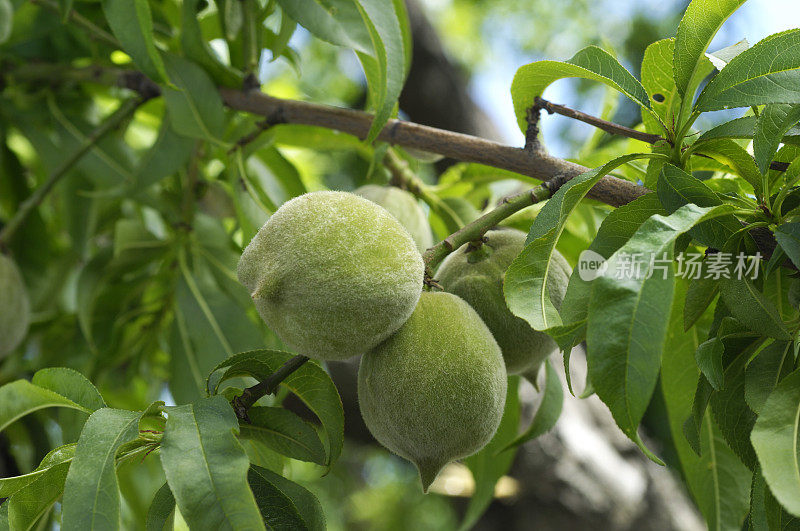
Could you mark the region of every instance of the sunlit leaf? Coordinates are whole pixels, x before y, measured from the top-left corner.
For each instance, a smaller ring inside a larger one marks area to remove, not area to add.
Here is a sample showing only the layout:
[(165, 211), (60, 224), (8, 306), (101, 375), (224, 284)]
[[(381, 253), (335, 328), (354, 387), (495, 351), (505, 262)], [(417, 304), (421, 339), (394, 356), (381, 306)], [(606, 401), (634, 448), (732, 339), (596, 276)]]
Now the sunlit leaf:
[(182, 406), (167, 408), (167, 421), (160, 449), (161, 462), (169, 485), (182, 516), (189, 526), (206, 529), (265, 529), (258, 507), (247, 483), (248, 459), (235, 434), (238, 430), (238, 421), (229, 403), (220, 395)]
[[(396, 105), (405, 80), (406, 70), (406, 56), (404, 38), (395, 4), (379, 0), (355, 0), (369, 33), (374, 53), (368, 56), (362, 52), (358, 54), (363, 64), (369, 87), (371, 104), (375, 109), (375, 117), (367, 137), (368, 142), (374, 140), (392, 114)], [(405, 8), (402, 3), (396, 7)]]
[(120, 495), (116, 472), (116, 453), (119, 447), (137, 436), (140, 413), (116, 409), (104, 408), (93, 413), (85, 424), (75, 450), (75, 455), (67, 475), (64, 491), (62, 515), (62, 529), (71, 530), (118, 529), (120, 525)]
[(595, 46), (589, 46), (579, 51), (571, 58), (565, 61), (539, 61), (520, 67), (515, 74), (511, 89), (511, 93), (518, 124), (523, 133), (527, 130), (527, 109), (533, 106), (536, 95), (540, 97), (548, 86), (559, 79), (578, 77), (601, 82), (617, 90), (645, 109), (651, 109), (650, 98), (642, 84), (609, 53)]
[[(704, 57), (709, 45), (725, 20), (743, 4), (745, 0), (693, 0), (686, 10), (677, 30), (675, 41), (674, 60), (674, 76), (676, 85), (680, 94), (687, 94), (690, 82)], [(689, 94), (689, 99), (693, 98), (694, 94)]]
[(278, 3), (286, 13), (317, 37), (331, 43), (347, 47), (368, 54), (372, 53), (372, 45), (369, 33), (358, 11), (354, 2), (345, 0), (278, 0)]
[(145, 0), (103, 0), (103, 10), (112, 31), (120, 42), (124, 51), (130, 55), (137, 67), (155, 82), (168, 82), (168, 76), (160, 53), (156, 47), (153, 35), (153, 24), (149, 2)]
[(92, 410), (74, 402), (56, 392), (36, 386), (25, 380), (18, 380), (0, 387), (0, 431), (21, 417), (41, 409), (52, 407), (64, 407), (78, 410), (90, 414)]
[(776, 103), (800, 103), (800, 30), (795, 29), (769, 36), (735, 57), (730, 63), (710, 81), (697, 99), (696, 109), (700, 111), (708, 111), (747, 106)]

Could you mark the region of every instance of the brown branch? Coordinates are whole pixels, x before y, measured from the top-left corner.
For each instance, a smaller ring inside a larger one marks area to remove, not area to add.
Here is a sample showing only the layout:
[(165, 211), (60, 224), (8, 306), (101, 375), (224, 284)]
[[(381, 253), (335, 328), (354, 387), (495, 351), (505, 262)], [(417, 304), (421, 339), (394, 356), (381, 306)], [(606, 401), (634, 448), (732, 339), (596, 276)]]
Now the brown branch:
[[(534, 150), (515, 147), (472, 136), (398, 120), (390, 120), (379, 134), (379, 139), (393, 144), (435, 153), (461, 161), (478, 163), (518, 173), (544, 181), (549, 181), (556, 178), (566, 181), (586, 171), (585, 167), (550, 155), (540, 149)], [(275, 98), (254, 90), (246, 91), (222, 87), (220, 92), (226, 105), (233, 109), (263, 116), (269, 124), (276, 125), (286, 123), (312, 125), (345, 132), (364, 139), (370, 128), (374, 116), (365, 112), (301, 101)], [(127, 88), (149, 98), (160, 93), (160, 87), (138, 71), (94, 66), (81, 69), (70, 69), (60, 65), (25, 64), (6, 73), (9, 80), (56, 84), (64, 81), (91, 82)], [(647, 188), (616, 177), (606, 176), (589, 191), (589, 197), (615, 207), (623, 205), (649, 192)]]
[(237, 416), (242, 421), (249, 422), (247, 411), (251, 407), (262, 397), (275, 392), (282, 381), (309, 360), (307, 356), (297, 355), (287, 361), (275, 372), (266, 379), (248, 388), (244, 389), (243, 393), (232, 401), (232, 405)]
[[(549, 155), (541, 149), (518, 148), (472, 136), (398, 120), (389, 120), (379, 135), (379, 139), (393, 144), (435, 153), (461, 161), (478, 163), (522, 174), (547, 182), (563, 183), (587, 171), (586, 167)], [(259, 92), (222, 88), (220, 92), (225, 104), (233, 109), (262, 116), (271, 124), (294, 123), (329, 128), (365, 138), (373, 119), (372, 115), (359, 111), (301, 101), (276, 98)], [(71, 70), (60, 67), (34, 64), (21, 67), (5, 74), (9, 79), (55, 83), (67, 80), (94, 82), (128, 88), (150, 97), (160, 92), (160, 88), (140, 72), (113, 68), (93, 67)], [(587, 193), (589, 197), (615, 207), (624, 205), (650, 192), (643, 186), (611, 176), (605, 176)], [(764, 256), (770, 257), (775, 246), (768, 241), (760, 250)]]
[[(568, 180), (588, 170), (584, 167), (544, 153), (506, 145), (472, 136), (398, 120), (389, 120), (377, 138), (392, 144), (435, 153), (461, 161), (478, 163), (515, 172), (544, 181), (560, 178)], [(289, 123), (311, 125), (342, 131), (364, 139), (369, 130), (373, 116), (365, 112), (300, 101), (275, 98), (259, 92), (248, 92), (223, 88), (221, 92), (224, 101), (230, 108), (264, 116), (271, 124)], [(608, 176), (602, 179), (587, 195), (612, 206), (621, 206), (649, 192), (646, 188), (631, 182)]]
[(540, 108), (545, 110), (550, 114), (557, 114), (586, 123), (614, 135), (623, 136), (652, 144), (665, 139), (659, 135), (643, 132), (605, 120), (559, 104), (555, 104), (537, 96), (534, 101), (534, 108)]

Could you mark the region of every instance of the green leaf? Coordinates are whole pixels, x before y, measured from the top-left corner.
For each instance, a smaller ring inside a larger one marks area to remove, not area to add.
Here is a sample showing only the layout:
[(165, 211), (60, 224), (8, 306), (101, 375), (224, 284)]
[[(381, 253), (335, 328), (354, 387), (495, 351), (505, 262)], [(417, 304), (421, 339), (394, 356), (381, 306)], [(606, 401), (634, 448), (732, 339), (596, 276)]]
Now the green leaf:
[(499, 426), (492, 439), (482, 450), (464, 459), (464, 463), (469, 469), (475, 481), (475, 489), (458, 530), (465, 531), (472, 528), (487, 508), (494, 497), (495, 485), (500, 478), (507, 473), (510, 468), (516, 453), (515, 449), (500, 451), (517, 436), (520, 419), (520, 406), (518, 393), (519, 383), (519, 376), (512, 376), (508, 378), (507, 394), (504, 412)]
[(682, 312), (688, 282), (678, 278), (668, 329), (665, 353), (662, 360), (661, 387), (666, 406), (672, 438), (688, 488), (711, 530), (739, 530), (748, 509), (750, 484), (752, 475), (727, 446), (711, 418), (710, 412), (706, 412), (701, 419), (699, 438), (701, 454), (697, 455), (683, 436), (683, 422), (691, 415), (694, 395), (700, 375), (694, 360), (694, 354), (699, 344), (699, 329), (707, 328), (708, 316), (701, 318), (696, 326), (684, 332)]
[(724, 380), (723, 373), (722, 359), (724, 352), (724, 344), (719, 338), (715, 337), (703, 343), (699, 346), (695, 354), (695, 358), (698, 366), (702, 373), (715, 390), (722, 389)]
[(781, 248), (796, 266), (800, 263), (800, 222), (791, 222), (779, 225), (774, 232), (775, 237)]
[(278, 0), (278, 3), (286, 13), (315, 36), (330, 43), (350, 48), (363, 53), (372, 54), (372, 48), (370, 35), (353, 1), (343, 0)]
[(732, 138), (736, 139), (749, 138), (753, 137), (758, 118), (754, 116), (745, 116), (725, 122), (706, 131), (698, 137), (695, 143), (699, 143), (705, 141), (720, 138)]
[[(757, 122), (754, 133), (753, 144), (754, 157), (758, 167), (763, 175), (767, 172), (772, 161), (784, 136), (800, 121), (800, 105), (782, 104), (770, 104), (763, 108)], [(800, 45), (798, 51), (800, 55)]]
[(675, 83), (680, 95), (689, 94), (689, 101), (695, 95), (689, 91), (691, 81), (705, 58), (705, 53), (714, 36), (728, 17), (742, 5), (745, 0), (693, 0), (686, 10), (676, 33), (673, 62)]
[(301, 147), (312, 145), (318, 150), (334, 150), (347, 149), (359, 154), (363, 158), (368, 160), (372, 158), (373, 148), (364, 144), (355, 136), (320, 127), (298, 124), (281, 124), (269, 129), (266, 133), (276, 145), (284, 145)]
[[(594, 239), (589, 247), (589, 251), (595, 252), (606, 259), (623, 246), (645, 221), (655, 214), (666, 214), (658, 198), (655, 193), (649, 193), (633, 201), (614, 210), (604, 219)], [(571, 275), (566, 293), (560, 311), (562, 319), (565, 323), (576, 323), (587, 320), (589, 302), (591, 291), (591, 281), (583, 280), (577, 270)], [(556, 340), (563, 350), (573, 347), (585, 338), (585, 325), (582, 331), (576, 331), (568, 343)]]
[(10, 0), (0, 0), (0, 44), (2, 44), (8, 40), (11, 35), (13, 29), (14, 13), (14, 7)]
[(281, 18), (281, 23), (280, 28), (274, 39), (271, 40), (267, 45), (272, 54), (271, 62), (274, 61), (286, 51), (288, 44), (295, 32), (298, 24), (285, 13), (287, 12), (283, 12)]
[[(683, 205), (691, 203), (701, 207), (708, 207), (720, 205), (723, 203), (715, 193), (699, 180), (681, 169), (671, 164), (664, 164), (659, 177), (657, 191), (659, 199), (668, 213), (672, 213)], [(741, 225), (734, 216), (730, 215), (712, 219), (693, 227), (689, 233), (693, 238), (705, 245), (718, 249), (722, 249), (729, 238), (740, 229)]]
[[(689, 203), (668, 216), (654, 215), (642, 224), (630, 240), (609, 258), (607, 272), (593, 281), (588, 317), (587, 336), (587, 360), (589, 377), (598, 395), (609, 408), (621, 430), (646, 452), (636, 431), (654, 390), (658, 377), (662, 351), (664, 351), (674, 285), (672, 258), (675, 240), (700, 222), (730, 213), (732, 207), (725, 205), (702, 208)], [(617, 269), (636, 256), (645, 256), (639, 275), (616, 275)], [(650, 255), (659, 261), (668, 260), (661, 265), (649, 259)]]
[(106, 19), (113, 33), (120, 42), (124, 51), (131, 57), (138, 68), (144, 72), (149, 78), (158, 83), (168, 83), (168, 77), (162, 58), (155, 44), (152, 18), (148, 0), (103, 0), (102, 4)]
[(8, 506), (8, 522), (11, 530), (30, 530), (62, 495), (70, 465), (69, 461), (50, 468), (29, 484), (9, 498), (2, 506)]
[(393, 3), (380, 0), (355, 0), (371, 38), (374, 54), (370, 56), (370, 60), (366, 60), (364, 53), (359, 53), (359, 57), (362, 61), (369, 86), (371, 103), (375, 110), (375, 116), (366, 140), (372, 142), (392, 115), (404, 84), (406, 72), (404, 40), (397, 12)]
[(326, 461), (326, 452), (314, 428), (294, 413), (283, 408), (271, 407), (251, 407), (248, 412), (250, 423), (241, 425), (240, 437), (257, 441), (282, 454), (292, 458), (324, 465)]
[(168, 54), (164, 56), (166, 68), (174, 87), (162, 86), (162, 91), (172, 127), (179, 135), (210, 141), (219, 145), (225, 124), (225, 113), (219, 92), (206, 72), (196, 64), (174, 55)]
[(78, 410), (90, 414), (92, 410), (74, 402), (55, 392), (36, 386), (25, 380), (18, 380), (0, 387), (0, 431), (4, 430), (7, 426), (23, 416), (38, 410), (51, 407), (64, 407)]
[(796, 370), (779, 383), (767, 400), (752, 432), (751, 439), (764, 475), (772, 493), (788, 512), (795, 516), (800, 516), (800, 443), (798, 438), (800, 433), (800, 370)]
[(756, 289), (751, 280), (745, 277), (740, 279), (736, 278), (720, 278), (720, 295), (733, 316), (743, 324), (753, 331), (781, 340), (787, 340), (791, 339), (787, 329), (774, 305), (761, 292)]
[[(181, 46), (187, 58), (202, 66), (209, 75), (220, 85), (233, 88), (240, 88), (244, 77), (242, 73), (221, 62), (219, 58), (210, 46), (203, 36), (198, 16), (200, 0), (184, 0), (182, 4), (181, 33)], [(116, 0), (122, 2), (126, 0)]]
[(35, 469), (29, 473), (23, 475), (12, 477), (0, 478), (0, 498), (8, 497), (25, 487), (46, 473), (52, 468), (66, 463), (68, 465), (73, 459), (75, 452), (75, 443), (61, 446), (49, 452)]
[(214, 396), (191, 404), (167, 408), (167, 421), (160, 448), (161, 461), (170, 488), (183, 518), (191, 528), (214, 529), (264, 529), (264, 525), (253, 495), (247, 483), (248, 457), (234, 435), (238, 430), (238, 421), (229, 403), (222, 396)]
[(698, 456), (702, 455), (701, 438), (704, 423), (706, 416), (707, 409), (713, 389), (705, 376), (701, 373), (698, 380), (692, 404), (691, 415), (683, 424), (683, 431), (686, 440), (694, 451)]
[(543, 330), (562, 325), (562, 320), (558, 310), (550, 300), (547, 280), (552, 257), (569, 215), (588, 192), (602, 177), (623, 164), (641, 158), (654, 158), (649, 154), (633, 154), (619, 157), (600, 167), (588, 171), (568, 181), (548, 200), (535, 219), (528, 236), (526, 247), (507, 269), (504, 284), (504, 292), (507, 304), (513, 314), (525, 320), (536, 330)]
[(772, 494), (766, 484), (760, 468), (754, 474), (751, 495), (751, 511), (749, 521), (750, 529), (754, 531), (780, 530), (785, 531), (795, 531), (800, 528), (800, 519), (793, 517), (784, 510)]
[(742, 39), (741, 41), (723, 48), (712, 53), (705, 53), (706, 57), (711, 61), (713, 65), (717, 70), (721, 70), (735, 57), (744, 51), (749, 49), (750, 45), (747, 39)]
[(791, 348), (792, 341), (774, 341), (759, 352), (747, 365), (745, 372), (745, 399), (750, 408), (759, 415), (766, 401), (779, 382), (792, 371), (794, 359)]
[(699, 279), (691, 279), (686, 296), (684, 310), (684, 329), (688, 331), (697, 321), (707, 309), (718, 293), (718, 281), (713, 279), (697, 278)]
[(154, 496), (147, 513), (145, 525), (146, 531), (160, 531), (173, 528), (175, 512), (175, 500), (169, 487), (168, 483), (164, 483)]
[(248, 475), (249, 483), (259, 507), (262, 516), (269, 529), (290, 531), (297, 530), (322, 531), (326, 530), (324, 513), (321, 505), (314, 495), (303, 487), (265, 468), (251, 465)]
[(514, 447), (517, 447), (550, 431), (555, 425), (561, 413), (563, 405), (563, 391), (560, 380), (557, 373), (547, 359), (545, 362), (545, 390), (538, 408), (529, 427), (521, 434), (508, 444), (503, 450), (507, 450)]
[(714, 419), (719, 427), (729, 446), (746, 466), (752, 470), (756, 462), (755, 455), (749, 438), (756, 416), (745, 401), (745, 364), (751, 352), (748, 348), (738, 353), (734, 352), (734, 357), (730, 360), (731, 354), (726, 350), (727, 365), (724, 372), (725, 387), (711, 394), (710, 404)]
[(116, 472), (116, 453), (121, 445), (137, 437), (140, 413), (116, 409), (104, 408), (98, 410), (91, 415), (84, 426), (75, 450), (75, 455), (67, 475), (62, 506), (62, 529), (69, 530), (120, 529), (120, 495)]
[(766, 531), (770, 530), (765, 507), (767, 488), (759, 467), (753, 474), (753, 478), (750, 497), (750, 513), (747, 520), (747, 527), (748, 531)]
[(701, 112), (731, 108), (776, 103), (800, 103), (800, 30), (795, 29), (769, 36), (738, 55), (720, 72), (707, 85), (698, 98), (695, 108)]
[[(332, 465), (341, 454), (344, 434), (344, 415), (341, 400), (335, 386), (327, 372), (314, 362), (307, 362), (282, 381), (281, 385), (296, 395), (320, 420), (325, 431), (328, 460), (326, 464)], [(220, 384), (227, 379), (238, 376), (251, 376), (263, 381), (276, 371), (287, 361), (293, 357), (291, 353), (269, 350), (256, 350), (237, 354), (219, 364), (211, 373), (212, 376), (217, 370), (226, 369), (213, 386), (208, 378), (209, 389), (218, 389)]]
[(105, 402), (96, 387), (82, 374), (72, 369), (62, 367), (41, 369), (34, 374), (31, 383), (42, 388), (52, 391), (76, 403), (93, 412), (106, 406)]
[[(746, 139), (753, 139), (755, 132), (757, 123), (759, 119), (755, 116), (744, 116), (723, 123), (704, 132), (701, 136), (697, 138), (696, 143), (719, 138)], [(798, 135), (800, 137), (800, 127), (794, 126), (789, 128), (784, 134), (782, 141), (787, 142), (796, 143)]]
[(761, 194), (762, 182), (762, 176), (752, 156), (742, 147), (734, 141), (726, 138), (721, 138), (705, 142), (700, 146), (696, 148), (695, 153), (708, 156), (717, 161), (727, 166), (748, 182), (753, 188), (757, 194)]
[[(563, 62), (550, 60), (534, 62), (519, 68), (514, 77), (511, 88), (511, 93), (518, 124), (523, 134), (527, 129), (527, 109), (534, 105), (535, 96), (541, 96), (548, 86), (559, 79), (577, 77), (601, 82), (617, 90), (645, 109), (651, 110), (650, 99), (647, 92), (640, 82), (609, 53), (595, 46), (589, 46), (579, 51), (571, 58)], [(652, 115), (658, 119), (657, 114)]]
[(644, 109), (641, 109), (642, 119), (647, 132), (658, 134), (664, 134), (664, 123), (668, 126), (680, 122), (677, 114), (681, 106), (681, 96), (675, 84), (672, 65), (674, 49), (674, 39), (663, 39), (650, 44), (645, 51), (641, 67), (642, 84), (650, 98), (650, 102), (653, 112), (658, 115), (660, 121), (654, 118), (652, 114)]
[(140, 159), (135, 171), (135, 189), (138, 193), (167, 177), (174, 175), (181, 169), (187, 167), (195, 146), (195, 140), (176, 133), (168, 116), (165, 116), (161, 124), (159, 135), (154, 143)]
[[(245, 289), (237, 282), (229, 289), (223, 289), (219, 281), (213, 277), (205, 260), (194, 253), (191, 271), (188, 265), (188, 258), (182, 257), (179, 261), (183, 276), (178, 282), (176, 293), (176, 313), (171, 338), (171, 353), (172, 377), (170, 381), (170, 389), (178, 403), (187, 403), (205, 395), (205, 376), (230, 353), (251, 349), (263, 344), (264, 340), (260, 330), (247, 314), (244, 306), (233, 297), (235, 290), (249, 302)], [(208, 245), (213, 235), (206, 232), (197, 232)], [(217, 257), (224, 256), (222, 249), (210, 247), (209, 251)], [(202, 231), (203, 224), (197, 223), (194, 231)], [(223, 230), (223, 237), (228, 240)]]

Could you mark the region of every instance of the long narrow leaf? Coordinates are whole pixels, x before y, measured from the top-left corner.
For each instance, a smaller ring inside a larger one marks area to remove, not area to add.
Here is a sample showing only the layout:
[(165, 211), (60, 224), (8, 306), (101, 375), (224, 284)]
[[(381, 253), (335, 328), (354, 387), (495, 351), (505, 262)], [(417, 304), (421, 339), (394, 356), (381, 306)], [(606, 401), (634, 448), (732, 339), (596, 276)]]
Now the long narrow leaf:
[(187, 405), (167, 408), (168, 417), (161, 445), (161, 461), (171, 490), (182, 515), (191, 528), (208, 529), (265, 529), (258, 507), (247, 483), (248, 457), (234, 435), (238, 430), (238, 421), (229, 403), (221, 396), (216, 396)]

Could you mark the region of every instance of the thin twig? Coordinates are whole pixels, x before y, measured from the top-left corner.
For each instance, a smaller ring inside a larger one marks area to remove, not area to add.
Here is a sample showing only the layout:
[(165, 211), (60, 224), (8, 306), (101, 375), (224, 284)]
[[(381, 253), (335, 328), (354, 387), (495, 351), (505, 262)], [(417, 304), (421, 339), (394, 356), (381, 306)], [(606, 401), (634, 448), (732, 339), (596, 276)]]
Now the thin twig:
[(549, 198), (554, 192), (548, 182), (529, 190), (506, 198), (494, 209), (466, 225), (437, 244), (425, 251), (423, 257), (426, 267), (426, 276), (432, 279), (432, 272), (441, 261), (450, 253), (467, 243), (479, 240), (491, 229), (504, 219), (516, 212), (534, 204)]
[(567, 117), (586, 123), (614, 135), (624, 136), (652, 144), (665, 139), (659, 135), (638, 131), (634, 129), (611, 122), (602, 119), (562, 105), (555, 104), (537, 96), (535, 99), (535, 106), (545, 110), (551, 114), (555, 113)]
[(17, 211), (0, 232), (0, 244), (7, 243), (32, 211), (41, 204), (47, 195), (53, 188), (86, 153), (104, 136), (115, 129), (139, 107), (144, 102), (144, 98), (137, 97), (126, 101), (110, 116), (87, 136), (77, 150), (68, 156), (57, 169), (50, 174), (45, 182), (20, 204)]
[(250, 422), (246, 412), (261, 398), (276, 391), (280, 383), (287, 377), (309, 360), (307, 356), (297, 355), (287, 361), (275, 372), (266, 379), (251, 387), (245, 389), (242, 394), (234, 399), (232, 403), (235, 412), (238, 418), (246, 422)]
[(237, 140), (233, 146), (228, 150), (228, 154), (231, 154), (238, 149), (242, 149), (256, 140), (264, 132), (274, 125), (265, 119), (256, 123), (254, 130)]

